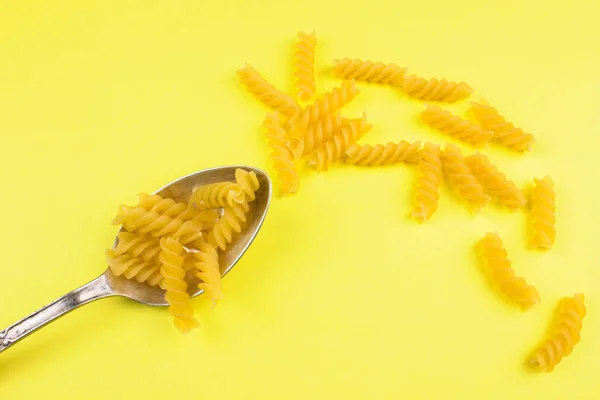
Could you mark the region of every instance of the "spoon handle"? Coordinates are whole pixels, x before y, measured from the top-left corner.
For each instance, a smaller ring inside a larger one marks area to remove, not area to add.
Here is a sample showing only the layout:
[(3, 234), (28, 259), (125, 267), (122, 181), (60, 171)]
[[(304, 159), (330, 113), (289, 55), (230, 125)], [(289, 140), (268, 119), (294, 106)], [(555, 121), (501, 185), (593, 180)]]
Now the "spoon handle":
[(105, 275), (101, 276), (86, 284), (79, 288), (74, 290), (5, 329), (0, 332), (0, 352), (5, 350), (23, 338), (40, 328), (80, 306), (95, 300), (114, 295), (115, 294), (107, 282)]

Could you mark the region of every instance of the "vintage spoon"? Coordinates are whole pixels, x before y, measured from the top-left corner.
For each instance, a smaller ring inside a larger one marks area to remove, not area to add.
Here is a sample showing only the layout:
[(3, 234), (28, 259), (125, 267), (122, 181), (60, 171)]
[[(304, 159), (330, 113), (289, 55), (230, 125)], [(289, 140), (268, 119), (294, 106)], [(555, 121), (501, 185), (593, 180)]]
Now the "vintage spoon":
[[(166, 306), (164, 291), (157, 287), (152, 287), (144, 283), (126, 279), (122, 276), (114, 276), (108, 268), (102, 275), (85, 285), (67, 294), (5, 329), (0, 332), (0, 352), (4, 351), (18, 341), (35, 331), (78, 307), (98, 299), (114, 296), (122, 296), (151, 306)], [(235, 169), (240, 168), (255, 172), (260, 183), (260, 187), (256, 194), (256, 200), (250, 203), (250, 211), (247, 224), (232, 244), (226, 251), (220, 254), (220, 264), (222, 277), (229, 272), (251, 244), (263, 222), (270, 202), (272, 187), (269, 177), (265, 172), (257, 168), (246, 166), (229, 166), (208, 169), (193, 173), (174, 181), (155, 192), (163, 196), (186, 202), (195, 187), (216, 182), (229, 181), (235, 181)], [(195, 282), (190, 284), (188, 289), (190, 296), (194, 297), (202, 293)]]

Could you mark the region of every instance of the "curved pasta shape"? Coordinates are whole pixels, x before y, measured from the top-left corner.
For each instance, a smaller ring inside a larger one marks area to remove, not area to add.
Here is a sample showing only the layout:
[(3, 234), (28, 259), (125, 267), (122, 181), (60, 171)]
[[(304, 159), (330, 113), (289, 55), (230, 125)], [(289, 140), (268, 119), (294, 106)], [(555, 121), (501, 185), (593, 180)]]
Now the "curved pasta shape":
[[(235, 172), (235, 179), (241, 193), (245, 197), (239, 203), (243, 203), (247, 201), (254, 201), (256, 197), (255, 192), (260, 188), (260, 184), (256, 175), (255, 172), (251, 171), (249, 172), (243, 169), (239, 168)], [(230, 206), (234, 206), (231, 203)]]
[(145, 193), (138, 194), (139, 201), (138, 206), (150, 211), (154, 211), (162, 215), (166, 215), (172, 217), (178, 217), (184, 220), (192, 219), (195, 215), (195, 211), (188, 209), (187, 204), (181, 202), (177, 202), (170, 198), (164, 198), (157, 194), (150, 195)]
[(189, 203), (190, 207), (195, 204), (202, 208), (218, 208), (243, 202), (245, 201), (245, 196), (238, 184), (230, 182), (218, 182), (201, 186), (193, 190)]
[(471, 110), (474, 116), (484, 129), (494, 131), (493, 141), (497, 142), (515, 151), (523, 151), (530, 150), (530, 148), (535, 142), (534, 137), (530, 134), (525, 132), (520, 128), (515, 127), (512, 123), (506, 121), (506, 119), (498, 113), (497, 109), (487, 104), (483, 103), (471, 102)]
[(580, 340), (582, 325), (582, 321), (586, 315), (585, 298), (583, 294), (576, 294), (572, 297), (567, 297), (560, 300), (558, 308), (558, 313), (552, 334), (548, 340), (538, 349), (530, 360), (530, 364), (536, 367), (543, 372), (551, 372), (560, 361), (571, 353), (575, 346)]
[(504, 174), (499, 171), (486, 155), (480, 154), (475, 154), (465, 158), (465, 162), (475, 177), (483, 186), (486, 193), (492, 197), (497, 198), (499, 202), (513, 210), (523, 208), (526, 202), (525, 197), (521, 189), (517, 188), (513, 181), (508, 180)]
[(183, 260), (184, 248), (179, 242), (171, 238), (162, 238), (160, 242), (161, 251), (159, 257), (161, 264), (161, 273), (163, 277), (162, 285), (166, 292), (165, 298), (169, 304), (169, 311), (174, 318), (174, 323), (177, 329), (184, 334), (189, 332), (191, 329), (199, 327), (199, 322), (193, 317), (194, 311), (191, 305), (189, 294), (187, 292), (187, 284), (185, 280), (185, 272), (183, 268)]
[(333, 135), (332, 139), (326, 142), (312, 153), (309, 160), (309, 165), (313, 166), (318, 171), (322, 171), (327, 170), (330, 165), (344, 156), (346, 151), (350, 145), (354, 144), (361, 136), (370, 130), (372, 126), (366, 122), (366, 113), (363, 113), (362, 119), (353, 119), (348, 121), (347, 125), (343, 126), (340, 132)]
[(428, 105), (427, 109), (423, 111), (421, 115), (423, 120), (430, 126), (443, 132), (457, 139), (470, 144), (476, 147), (485, 148), (494, 135), (492, 131), (483, 129), (480, 125), (475, 124), (456, 115), (453, 115), (450, 111), (444, 110), (437, 106), (433, 105)]
[(483, 186), (477, 180), (466, 163), (463, 155), (458, 147), (453, 144), (447, 144), (444, 151), (441, 156), (447, 179), (450, 184), (468, 203), (474, 211), (479, 212), (489, 202), (490, 197), (484, 193)]
[(298, 96), (301, 100), (308, 101), (314, 96), (315, 92), (314, 60), (314, 56), (317, 39), (315, 32), (308, 33), (302, 32), (298, 32), (298, 41), (296, 45), (295, 62), (295, 68), (296, 86), (298, 90)]
[(150, 259), (157, 255), (160, 250), (158, 239), (152, 237), (149, 235), (144, 235), (137, 233), (125, 232), (121, 232), (117, 234), (118, 242), (114, 250), (115, 255), (119, 256), (128, 253), (135, 257), (142, 256), (146, 260)]
[(296, 159), (298, 159), (305, 155), (309, 154), (317, 148), (323, 145), (326, 141), (330, 140), (335, 132), (340, 132), (344, 123), (348, 123), (348, 119), (342, 117), (340, 112), (338, 111), (334, 113), (326, 115), (325, 117), (319, 120), (314, 124), (309, 125), (301, 135), (299, 139), (293, 139), (287, 144)]
[(357, 81), (365, 81), (374, 83), (387, 84), (392, 86), (401, 87), (404, 81), (404, 77), (408, 69), (399, 66), (393, 63), (385, 64), (381, 62), (365, 61), (358, 59), (343, 58), (334, 60), (335, 65), (333, 69), (334, 74), (343, 79), (354, 79)]
[(217, 250), (214, 247), (207, 243), (201, 243), (198, 248), (198, 252), (193, 254), (196, 261), (194, 264), (198, 271), (196, 275), (201, 281), (198, 286), (208, 297), (212, 301), (214, 306), (223, 297), (221, 275), (219, 266)]
[(534, 179), (535, 186), (531, 189), (531, 213), (533, 220), (533, 227), (534, 235), (531, 242), (531, 245), (538, 248), (551, 249), (554, 244), (556, 236), (556, 231), (555, 224), (556, 220), (555, 215), (555, 194), (553, 181), (548, 175), (541, 179)]
[(250, 93), (254, 95), (259, 100), (269, 107), (279, 112), (288, 117), (295, 115), (299, 107), (294, 98), (282, 92), (267, 81), (255, 68), (248, 64), (236, 72)]
[(201, 221), (201, 216), (192, 220), (186, 221), (174, 232), (170, 235), (173, 239), (177, 239), (180, 243), (184, 245), (195, 242), (197, 240), (203, 238), (202, 229), (203, 231), (203, 225)]
[(423, 100), (441, 101), (451, 103), (465, 98), (469, 96), (473, 93), (473, 89), (469, 85), (464, 82), (459, 83), (448, 81), (444, 79), (439, 80), (435, 78), (428, 80), (415, 75), (405, 76), (402, 87), (407, 94), (411, 97)]
[(346, 164), (353, 164), (361, 166), (379, 166), (393, 164), (401, 162), (414, 163), (419, 161), (419, 149), (421, 146), (421, 142), (417, 141), (413, 143), (409, 143), (403, 140), (397, 143), (390, 142), (385, 146), (378, 144), (373, 147), (369, 145), (361, 146), (357, 144), (350, 145), (345, 152), (347, 157)]
[(525, 279), (517, 277), (516, 276), (511, 266), (511, 262), (508, 258), (508, 254), (498, 234), (494, 233), (488, 233), (478, 244), (483, 252), (484, 260), (492, 280), (503, 294), (511, 301), (519, 304), (526, 309), (527, 309), (540, 302), (540, 296), (536, 288), (526, 283)]
[(418, 205), (411, 213), (412, 217), (416, 218), (421, 223), (425, 222), (437, 211), (439, 196), (439, 189), (442, 179), (442, 170), (441, 151), (439, 147), (427, 141), (419, 153), (419, 165), (420, 175), (417, 186), (416, 195)]
[(308, 106), (294, 115), (289, 121), (293, 128), (292, 133), (293, 137), (299, 138), (304, 130), (311, 124), (316, 124), (321, 119), (325, 118), (327, 115), (332, 114), (354, 99), (359, 92), (357, 88), (354, 79), (350, 81), (344, 81), (340, 87), (336, 88), (331, 92), (326, 94), (322, 97), (314, 102), (314, 104)]
[(269, 140), (269, 146), (272, 150), (271, 157), (273, 161), (273, 168), (277, 171), (282, 195), (295, 193), (299, 190), (300, 178), (296, 170), (296, 165), (292, 154), (286, 144), (286, 133), (282, 126), (282, 122), (278, 113), (268, 114), (263, 124), (267, 131), (266, 135)]
[(224, 251), (233, 240), (234, 232), (237, 233), (241, 232), (242, 227), (241, 223), (246, 221), (245, 214), (242, 207), (238, 205), (231, 207), (223, 207), (223, 214), (221, 218), (214, 226), (208, 235), (208, 242), (211, 246), (219, 248)]

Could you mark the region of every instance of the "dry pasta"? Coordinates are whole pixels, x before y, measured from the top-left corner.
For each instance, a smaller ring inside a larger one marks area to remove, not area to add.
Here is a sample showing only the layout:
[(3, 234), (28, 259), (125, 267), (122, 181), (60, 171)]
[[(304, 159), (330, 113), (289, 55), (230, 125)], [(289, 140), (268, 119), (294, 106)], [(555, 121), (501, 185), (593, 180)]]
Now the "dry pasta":
[(295, 67), (296, 87), (298, 90), (298, 96), (301, 100), (308, 101), (314, 96), (315, 92), (314, 60), (314, 56), (317, 40), (315, 32), (308, 33), (302, 32), (298, 32), (298, 41), (296, 45), (295, 62)]
[(354, 79), (357, 81), (364, 81), (389, 85), (398, 87), (402, 86), (407, 69), (399, 66), (393, 63), (385, 64), (381, 62), (365, 61), (358, 59), (343, 58), (338, 60), (334, 60), (335, 65), (333, 70), (334, 74), (343, 79)]
[(444, 151), (441, 156), (445, 173), (448, 181), (453, 188), (464, 198), (475, 212), (480, 212), (483, 207), (488, 203), (490, 197), (484, 193), (483, 187), (475, 177), (466, 163), (463, 155), (458, 147), (453, 144), (447, 144)]
[(534, 179), (535, 186), (531, 189), (531, 213), (533, 221), (533, 229), (534, 235), (531, 242), (531, 245), (538, 248), (551, 249), (553, 246), (556, 238), (555, 217), (555, 198), (554, 185), (552, 180), (548, 175), (541, 179)]
[(196, 205), (201, 208), (218, 208), (243, 202), (245, 199), (244, 193), (240, 191), (240, 188), (238, 184), (230, 182), (217, 182), (211, 184), (200, 186), (193, 191), (189, 201), (190, 205)]
[(245, 222), (244, 213), (241, 207), (237, 205), (233, 207), (223, 207), (223, 214), (221, 218), (214, 226), (208, 235), (208, 243), (214, 247), (218, 247), (222, 250), (226, 250), (227, 246), (233, 241), (234, 232), (237, 233), (241, 232), (242, 227), (241, 223)]
[(458, 83), (454, 82), (450, 82), (444, 79), (439, 80), (435, 78), (428, 80), (415, 75), (405, 76), (402, 87), (407, 94), (411, 97), (427, 101), (431, 100), (451, 103), (465, 98), (471, 95), (473, 90), (469, 85), (463, 82)]
[(441, 151), (439, 146), (426, 142), (420, 152), (419, 162), (420, 176), (418, 182), (416, 199), (418, 204), (411, 214), (415, 218), (421, 223), (425, 222), (437, 211), (439, 196), (439, 189), (442, 179), (442, 170)]
[(489, 130), (494, 132), (493, 141), (498, 142), (507, 147), (513, 150), (520, 151), (530, 150), (530, 147), (536, 142), (531, 134), (525, 132), (520, 128), (515, 127), (512, 123), (505, 121), (507, 120), (496, 111), (498, 110), (484, 102), (471, 102), (471, 110), (474, 116), (485, 130)]
[(361, 146), (357, 144), (350, 145), (345, 152), (347, 157), (346, 164), (353, 164), (361, 166), (377, 166), (393, 164), (401, 162), (414, 163), (419, 161), (419, 149), (421, 146), (421, 142), (417, 141), (413, 143), (409, 143), (403, 140), (397, 143), (389, 142), (385, 146), (378, 144), (373, 147), (369, 145)]
[(236, 72), (250, 93), (269, 107), (289, 117), (293, 116), (297, 111), (299, 107), (294, 98), (282, 92), (271, 84), (255, 69), (251, 65), (247, 64)]
[(288, 146), (296, 159), (298, 159), (305, 155), (309, 154), (316, 149), (332, 138), (333, 134), (341, 131), (343, 124), (348, 122), (348, 119), (342, 117), (340, 112), (337, 111), (322, 118), (315, 123), (308, 126), (303, 132), (298, 139), (289, 139)]
[(244, 200), (237, 203), (239, 204), (243, 204), (248, 201), (254, 201), (256, 197), (255, 193), (259, 188), (260, 184), (256, 175), (253, 171), (249, 172), (245, 170), (241, 169), (236, 169), (235, 174), (235, 179), (238, 186), (241, 192), (244, 196)]
[(279, 181), (281, 185), (281, 193), (284, 195), (295, 193), (299, 190), (300, 179), (296, 169), (294, 158), (286, 144), (286, 133), (283, 128), (280, 116), (276, 113), (267, 114), (264, 125), (267, 131), (266, 135), (269, 139), (269, 146), (272, 150), (271, 157), (273, 161), (273, 168), (277, 171)]
[(450, 111), (444, 110), (437, 106), (433, 105), (428, 105), (427, 109), (423, 111), (421, 115), (423, 120), (429, 125), (457, 139), (470, 144), (476, 147), (487, 147), (489, 142), (494, 135), (492, 131), (483, 129), (480, 125), (475, 124), (456, 115), (453, 115)]
[(511, 262), (508, 258), (508, 254), (498, 234), (494, 233), (488, 233), (478, 244), (482, 252), (486, 267), (494, 283), (507, 299), (518, 304), (527, 309), (538, 303), (541, 299), (536, 288), (530, 285), (522, 278), (516, 276), (511, 266)]
[(499, 202), (513, 210), (523, 208), (526, 202), (524, 195), (521, 189), (517, 188), (513, 181), (508, 180), (504, 174), (499, 171), (496, 166), (492, 163), (488, 157), (482, 154), (475, 154), (465, 158), (466, 163), (475, 177), (483, 186), (486, 193), (492, 197), (497, 198)]
[(575, 346), (579, 343), (582, 329), (582, 321), (586, 315), (585, 298), (583, 294), (575, 294), (574, 296), (561, 299), (558, 306), (558, 314), (550, 336), (535, 352), (533, 356), (529, 361), (531, 365), (543, 372), (551, 372), (560, 361), (572, 352)]
[(198, 271), (196, 275), (201, 281), (197, 286), (206, 293), (208, 297), (214, 304), (223, 298), (222, 286), (217, 251), (214, 247), (207, 243), (201, 243), (198, 247), (198, 252), (194, 253), (193, 256), (196, 261), (194, 265)]

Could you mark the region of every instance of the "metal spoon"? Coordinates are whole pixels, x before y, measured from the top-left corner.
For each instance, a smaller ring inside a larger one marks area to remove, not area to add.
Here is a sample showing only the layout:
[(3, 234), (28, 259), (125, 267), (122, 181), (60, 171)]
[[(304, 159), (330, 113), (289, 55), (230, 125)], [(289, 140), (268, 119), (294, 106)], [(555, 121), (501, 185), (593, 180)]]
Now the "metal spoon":
[[(5, 329), (0, 332), (0, 352), (5, 350), (26, 336), (78, 307), (98, 299), (114, 296), (122, 296), (152, 306), (168, 306), (164, 296), (164, 291), (157, 287), (152, 287), (146, 284), (113, 275), (108, 268), (102, 275), (85, 285), (67, 294)], [(270, 202), (272, 187), (269, 177), (265, 172), (257, 168), (246, 166), (229, 166), (203, 170), (183, 177), (154, 192), (163, 196), (186, 202), (195, 187), (216, 182), (229, 181), (235, 181), (235, 169), (240, 168), (255, 172), (260, 183), (260, 187), (256, 194), (256, 199), (250, 205), (250, 211), (248, 221), (243, 230), (226, 250), (220, 254), (220, 264), (222, 277), (229, 272), (247, 249), (255, 237), (263, 222)], [(192, 298), (202, 293), (195, 282), (190, 282), (188, 291)]]

